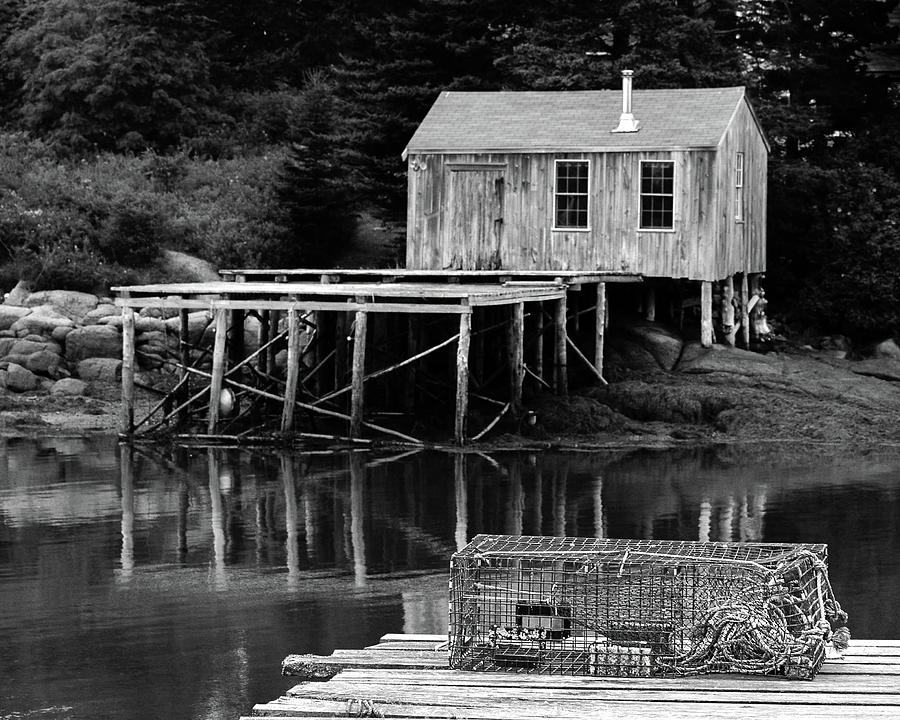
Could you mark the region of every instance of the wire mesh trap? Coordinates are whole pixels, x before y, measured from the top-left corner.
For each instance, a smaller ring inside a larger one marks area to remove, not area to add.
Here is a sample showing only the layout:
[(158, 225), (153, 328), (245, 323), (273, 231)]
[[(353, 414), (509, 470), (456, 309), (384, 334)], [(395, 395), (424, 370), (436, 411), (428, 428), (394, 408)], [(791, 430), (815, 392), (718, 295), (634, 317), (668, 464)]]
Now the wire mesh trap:
[(451, 558), (450, 597), (450, 668), (470, 670), (499, 670), (526, 673), (642, 677), (728, 672), (778, 675), (812, 680), (823, 662), (833, 623), (843, 625), (847, 618), (834, 598), (827, 574), (827, 546), (822, 544), (784, 544), (617, 540), (523, 536), (480, 535)]

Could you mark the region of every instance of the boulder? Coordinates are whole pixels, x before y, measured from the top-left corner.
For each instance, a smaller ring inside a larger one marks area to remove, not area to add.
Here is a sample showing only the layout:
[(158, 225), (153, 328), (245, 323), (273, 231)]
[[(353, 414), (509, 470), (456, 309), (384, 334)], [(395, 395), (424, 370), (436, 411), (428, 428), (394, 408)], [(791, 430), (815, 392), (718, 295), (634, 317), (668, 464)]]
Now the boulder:
[(30, 308), (13, 305), (2, 304), (0, 307), (0, 330), (8, 330), (18, 320), (32, 312)]
[(49, 350), (44, 350), (28, 355), (24, 366), (33, 373), (56, 379), (64, 376), (68, 374), (64, 367), (64, 362), (60, 354)]
[(680, 336), (661, 325), (647, 321), (634, 323), (621, 329), (621, 333), (628, 339), (633, 341), (650, 353), (662, 369), (670, 371), (679, 360), (683, 347), (683, 341)]
[(74, 329), (66, 338), (66, 357), (69, 362), (76, 363), (87, 358), (121, 358), (122, 352), (122, 337), (116, 328), (99, 325), (92, 325)]
[(121, 309), (112, 303), (100, 302), (96, 307), (85, 314), (82, 319), (82, 323), (86, 325), (91, 324), (96, 324), (100, 319), (113, 316), (121, 316)]
[(162, 251), (161, 256), (164, 271), (170, 276), (177, 276), (181, 282), (214, 282), (221, 279), (215, 267), (209, 262), (181, 252), (166, 249)]
[(68, 335), (75, 328), (68, 326), (60, 326), (53, 330), (50, 336), (52, 340), (61, 346), (63, 345)]
[(892, 339), (886, 339), (874, 347), (872, 354), (874, 358), (886, 358), (896, 360), (900, 360), (900, 346)]
[(68, 317), (57, 313), (52, 306), (43, 305), (33, 307), (31, 312), (15, 321), (9, 328), (21, 336), (33, 334), (50, 336), (59, 327), (74, 327), (74, 321)]
[(64, 378), (56, 381), (50, 389), (50, 394), (55, 395), (62, 395), (75, 396), (84, 395), (88, 387), (86, 382), (75, 378)]
[(53, 342), (36, 341), (28, 338), (16, 340), (7, 352), (7, 354), (13, 354), (25, 356), (46, 351), (59, 355), (61, 351), (60, 346)]
[(122, 364), (121, 360), (113, 358), (88, 358), (78, 362), (76, 371), (79, 378), (85, 381), (116, 382), (121, 381), (121, 372)]
[(30, 281), (23, 280), (19, 280), (15, 287), (4, 297), (4, 304), (11, 306), (24, 306), (25, 302), (31, 293), (31, 285)]
[(868, 376), (890, 381), (900, 381), (900, 359), (896, 359), (888, 357), (881, 357), (864, 360), (853, 363), (848, 367), (851, 371), (859, 375)]
[(55, 313), (65, 316), (74, 321), (81, 321), (86, 314), (97, 307), (99, 300), (94, 294), (67, 290), (48, 290), (32, 293), (23, 303), (28, 307), (44, 306), (52, 308)]
[[(206, 329), (210, 325), (212, 318), (211, 314), (207, 311), (196, 311), (188, 314), (188, 330), (189, 342), (195, 345), (199, 345)], [(180, 317), (174, 317), (165, 321), (168, 333), (180, 338)]]
[(136, 317), (135, 324), (135, 332), (138, 333), (159, 332), (164, 333), (166, 329), (166, 322), (160, 318), (154, 317), (145, 317), (140, 315)]
[(6, 357), (8, 355), (19, 340), (13, 337), (14, 338), (0, 338), (0, 358)]
[(721, 345), (714, 345), (709, 348), (704, 348), (697, 342), (686, 344), (680, 360), (675, 368), (676, 372), (699, 374), (717, 372), (723, 372), (744, 375), (782, 375), (782, 362), (776, 357)]
[(121, 314), (117, 314), (115, 315), (111, 315), (100, 318), (96, 321), (96, 324), (106, 326), (118, 328), (122, 328), (123, 324), (123, 319)]
[(36, 375), (35, 375), (26, 368), (16, 363), (9, 363), (6, 370), (6, 388), (11, 391), (16, 392), (26, 392), (31, 391), (37, 388), (39, 381)]

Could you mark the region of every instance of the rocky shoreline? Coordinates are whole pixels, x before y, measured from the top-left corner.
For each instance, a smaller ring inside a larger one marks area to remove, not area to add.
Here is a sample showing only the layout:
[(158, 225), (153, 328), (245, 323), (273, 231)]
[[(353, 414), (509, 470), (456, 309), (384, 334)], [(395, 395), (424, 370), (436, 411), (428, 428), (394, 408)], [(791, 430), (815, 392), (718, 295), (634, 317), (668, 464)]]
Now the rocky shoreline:
[[(564, 399), (542, 394), (528, 400), (535, 421), (493, 436), (487, 443), (497, 446), (564, 447), (607, 447), (611, 445), (662, 445), (719, 442), (783, 442), (861, 446), (900, 443), (900, 348), (891, 338), (852, 358), (844, 338), (823, 338), (814, 346), (775, 340), (764, 354), (717, 345), (706, 349), (655, 323), (635, 322), (623, 328), (611, 328), (606, 356), (606, 375), (611, 384), (602, 387), (585, 378), (587, 384)], [(112, 433), (117, 429), (122, 361), (122, 314), (110, 299), (79, 292), (55, 290), (33, 293), (18, 285), (0, 305), (0, 435)], [(172, 377), (168, 360), (179, 352), (180, 319), (146, 308), (136, 319), (137, 380), (140, 386), (159, 386)], [(190, 343), (198, 348), (213, 345), (212, 314), (201, 310), (189, 314)], [(245, 329), (248, 348), (258, 343), (258, 329), (250, 322)]]

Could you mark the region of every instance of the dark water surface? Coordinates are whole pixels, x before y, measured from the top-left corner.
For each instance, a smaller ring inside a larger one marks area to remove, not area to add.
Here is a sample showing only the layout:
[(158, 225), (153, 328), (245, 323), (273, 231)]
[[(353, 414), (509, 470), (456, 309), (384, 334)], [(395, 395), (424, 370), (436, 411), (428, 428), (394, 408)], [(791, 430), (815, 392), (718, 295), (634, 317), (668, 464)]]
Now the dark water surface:
[(284, 655), (364, 646), (387, 632), (446, 632), (448, 559), (477, 532), (640, 538), (828, 542), (830, 577), (856, 637), (900, 639), (900, 455), (886, 451), (855, 457), (817, 457), (817, 449), (788, 459), (729, 448), (693, 450), (550, 454), (502, 453), (488, 455), (340, 453), (326, 452), (288, 456), (252, 451), (119, 449), (113, 439), (2, 440), (0, 462), (0, 720), (25, 718), (234, 719), (257, 703), (275, 698), (293, 683), (278, 674)]

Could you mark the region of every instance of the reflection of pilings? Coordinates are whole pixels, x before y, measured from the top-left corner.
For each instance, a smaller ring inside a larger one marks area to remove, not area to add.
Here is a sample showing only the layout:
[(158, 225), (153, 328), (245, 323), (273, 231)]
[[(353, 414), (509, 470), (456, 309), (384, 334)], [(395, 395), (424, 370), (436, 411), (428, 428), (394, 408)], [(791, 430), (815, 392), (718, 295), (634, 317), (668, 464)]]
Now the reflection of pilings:
[(518, 462), (514, 460), (508, 467), (510, 487), (506, 526), (506, 533), (512, 535), (521, 535), (523, 526), (524, 498), (522, 488), (521, 468)]
[(285, 498), (286, 550), (286, 559), (288, 575), (288, 586), (294, 589), (299, 583), (300, 571), (297, 527), (298, 523), (298, 508), (296, 495), (293, 459), (283, 454), (281, 460), (281, 472)]
[(120, 559), (122, 576), (126, 578), (131, 576), (134, 568), (134, 499), (133, 476), (134, 463), (132, 446), (128, 444), (121, 445), (120, 465), (122, 518), (121, 523), (122, 546)]
[(303, 482), (301, 486), (301, 500), (303, 508), (304, 518), (304, 532), (307, 557), (312, 561), (316, 557), (319, 539), (319, 520), (320, 512), (319, 508), (318, 495), (315, 488), (308, 482)]
[(543, 517), (543, 491), (542, 462), (540, 458), (535, 458), (534, 483), (534, 501), (533, 534), (538, 535), (542, 535)]
[(555, 471), (553, 475), (554, 519), (554, 535), (559, 536), (566, 536), (566, 497), (568, 473), (568, 463), (563, 463), (559, 469)]
[(742, 542), (757, 542), (763, 540), (764, 530), (764, 522), (766, 506), (766, 487), (759, 488), (757, 493), (749, 497), (745, 495), (741, 504), (739, 520), (739, 537)]
[(710, 539), (711, 519), (712, 509), (711, 504), (708, 498), (703, 498), (699, 507), (698, 530), (698, 539), (702, 542), (708, 542)]
[(455, 500), (456, 518), (455, 540), (457, 550), (461, 550), (467, 545), (468, 525), (468, 511), (466, 477), (466, 462), (464, 453), (456, 453), (454, 457)]
[(351, 520), (350, 527), (353, 552), (354, 577), (356, 586), (364, 586), (366, 582), (366, 552), (364, 528), (365, 508), (365, 485), (366, 473), (363, 453), (350, 452), (350, 506)]
[(210, 498), (212, 532), (213, 532), (214, 582), (218, 587), (225, 584), (225, 551), (226, 547), (225, 526), (222, 497), (220, 492), (219, 469), (219, 463), (217, 452), (211, 448), (207, 450), (208, 458), (208, 474)]
[(599, 474), (593, 478), (594, 492), (594, 525), (595, 537), (602, 539), (606, 537), (606, 524), (604, 514), (603, 499), (602, 495), (603, 491), (603, 476)]
[(734, 537), (734, 522), (736, 503), (734, 496), (729, 496), (721, 512), (719, 520), (719, 535), (718, 539), (721, 541), (733, 541)]
[(181, 480), (179, 490), (179, 503), (177, 523), (177, 535), (178, 539), (177, 548), (179, 560), (183, 561), (188, 550), (187, 537), (187, 524), (189, 505), (190, 505), (188, 484), (185, 480)]

